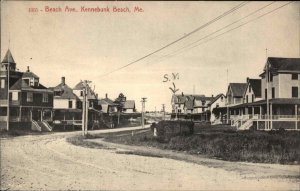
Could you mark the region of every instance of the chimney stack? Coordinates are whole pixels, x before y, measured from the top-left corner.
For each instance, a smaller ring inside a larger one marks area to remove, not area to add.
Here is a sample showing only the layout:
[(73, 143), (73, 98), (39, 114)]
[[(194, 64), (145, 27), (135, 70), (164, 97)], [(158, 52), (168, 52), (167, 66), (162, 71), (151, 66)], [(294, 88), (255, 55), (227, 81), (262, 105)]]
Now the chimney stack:
[(106, 98), (108, 98), (108, 94), (106, 92), (105, 97)]
[(27, 71), (25, 72), (30, 72), (29, 66), (27, 66)]
[(65, 85), (65, 77), (61, 77), (61, 84), (64, 85)]

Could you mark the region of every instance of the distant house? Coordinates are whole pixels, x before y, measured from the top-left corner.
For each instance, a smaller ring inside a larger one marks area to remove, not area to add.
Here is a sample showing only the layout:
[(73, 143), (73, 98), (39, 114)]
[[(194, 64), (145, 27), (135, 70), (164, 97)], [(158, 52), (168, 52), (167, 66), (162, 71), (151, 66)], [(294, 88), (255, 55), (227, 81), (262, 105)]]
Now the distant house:
[(104, 113), (108, 113), (108, 114), (117, 112), (118, 104), (114, 103), (114, 101), (113, 101), (110, 99), (109, 99), (107, 94), (106, 94), (104, 99), (102, 99), (98, 100), (98, 104), (101, 105), (102, 109), (101, 111)]
[(209, 105), (209, 109), (211, 112), (210, 122), (214, 123), (215, 121), (216, 123), (217, 117), (220, 121), (221, 120), (220, 117), (222, 117), (222, 113), (220, 112), (215, 112), (214, 110), (218, 108), (224, 108), (226, 104), (226, 99), (225, 95), (221, 93), (222, 94), (219, 94), (212, 99), (211, 100), (209, 104), (207, 105)]
[(132, 113), (136, 112), (135, 101), (133, 100), (127, 100), (124, 102), (123, 111), (125, 113)]
[(257, 101), (262, 100), (261, 87), (261, 79), (253, 79), (247, 78), (247, 87), (244, 93), (244, 99), (243, 103), (252, 103)]
[[(102, 110), (101, 109), (98, 104), (98, 95), (92, 90), (90, 86), (87, 85), (87, 99), (89, 103), (89, 108), (98, 110)], [(83, 101), (84, 91), (84, 84), (81, 80), (73, 89), (73, 93), (82, 101)]]
[(53, 90), (54, 94), (54, 98), (53, 102), (54, 102), (53, 110), (54, 116), (53, 114), (53, 119), (55, 126), (58, 126), (63, 125), (64, 129), (67, 126), (72, 126), (74, 129), (74, 125), (80, 126), (82, 124), (75, 121), (82, 120), (82, 105), (81, 101), (78, 97), (78, 96), (74, 94), (72, 88), (71, 88), (67, 85), (65, 81), (65, 77), (61, 77), (61, 83), (51, 89)]
[(184, 95), (183, 93), (181, 94), (175, 94), (173, 95), (171, 100), (172, 108), (172, 113), (194, 113), (198, 113), (202, 112), (202, 100), (206, 98), (205, 97), (204, 95), (196, 95), (190, 94)]
[(231, 106), (237, 105), (243, 103), (243, 97), (245, 92), (247, 88), (247, 83), (230, 83), (228, 87), (226, 95), (227, 99), (226, 105)]

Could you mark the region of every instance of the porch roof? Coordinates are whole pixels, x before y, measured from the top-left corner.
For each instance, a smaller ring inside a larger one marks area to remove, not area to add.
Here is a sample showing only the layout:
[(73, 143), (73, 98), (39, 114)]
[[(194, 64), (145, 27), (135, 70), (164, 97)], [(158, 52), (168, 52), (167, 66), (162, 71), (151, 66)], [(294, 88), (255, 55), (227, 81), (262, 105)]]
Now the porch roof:
[[(271, 104), (278, 105), (300, 105), (300, 99), (294, 98), (278, 98), (274, 99), (269, 99), (269, 103)], [(266, 105), (267, 103), (267, 101), (265, 100), (261, 100), (256, 102), (250, 103), (246, 103), (240, 104), (229, 108), (238, 108), (250, 106), (257, 106)]]

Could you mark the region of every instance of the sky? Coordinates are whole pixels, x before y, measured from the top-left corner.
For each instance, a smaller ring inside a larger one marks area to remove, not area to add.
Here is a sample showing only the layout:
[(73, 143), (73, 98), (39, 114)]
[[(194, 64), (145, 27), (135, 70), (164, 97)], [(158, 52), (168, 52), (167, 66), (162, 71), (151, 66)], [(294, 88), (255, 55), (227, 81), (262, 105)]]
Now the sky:
[[(267, 57), (300, 57), (300, 2), (294, 2), (269, 14), (215, 38), (218, 35), (285, 4), (287, 2), (250, 2), (226, 16), (168, 47), (142, 60), (127, 67), (107, 75), (106, 74), (132, 62), (180, 38), (236, 6), (242, 2), (200, 2), (160, 1), (146, 2), (92, 1), (88, 2), (78, 1), (50, 1), (46, 2), (26, 1), (1, 1), (1, 61), (9, 47), (20, 71), (25, 71), (28, 65), (31, 71), (40, 76), (40, 83), (48, 87), (52, 87), (58, 85), (62, 76), (66, 77), (66, 83), (72, 88), (81, 80), (88, 80), (92, 81), (91, 85), (101, 98), (107, 93), (109, 98), (114, 99), (122, 92), (129, 100), (135, 100), (137, 109), (141, 110), (141, 98), (147, 96), (146, 111), (162, 110), (162, 104), (166, 105), (166, 110), (170, 111), (172, 93), (169, 88), (174, 81), (179, 93), (190, 94), (202, 94), (209, 96), (225, 93), (229, 82), (236, 82), (245, 83), (247, 77), (258, 79)], [(81, 7), (97, 7), (101, 8), (109, 6), (110, 12), (81, 12)], [(242, 18), (266, 5), (265, 8), (217, 33), (215, 31)], [(214, 34), (198, 43), (202, 44), (188, 50), (182, 48), (212, 33)], [(131, 12), (113, 12), (113, 7), (120, 8), (128, 8)], [(53, 8), (61, 8), (62, 12), (46, 12), (46, 7)], [(65, 12), (66, 6), (75, 8), (78, 12)], [(172, 79), (172, 73), (178, 74), (179, 78)], [(166, 82), (164, 77), (167, 73), (170, 80)], [(134, 7), (139, 7), (140, 11), (134, 12)], [(37, 9), (37, 12), (28, 11)], [(174, 56), (165, 56), (176, 53)]]

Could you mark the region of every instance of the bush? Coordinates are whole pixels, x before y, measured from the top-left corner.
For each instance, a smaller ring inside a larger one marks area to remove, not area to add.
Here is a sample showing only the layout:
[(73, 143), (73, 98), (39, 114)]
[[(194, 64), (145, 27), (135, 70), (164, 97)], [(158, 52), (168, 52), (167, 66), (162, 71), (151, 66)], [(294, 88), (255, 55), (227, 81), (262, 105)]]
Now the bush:
[(158, 124), (154, 123), (151, 125), (151, 129), (153, 133), (154, 132), (154, 128), (156, 128), (157, 135), (157, 139), (162, 142), (166, 142), (170, 140), (170, 138), (179, 135), (190, 135), (194, 133), (194, 122), (190, 121), (160, 121)]

